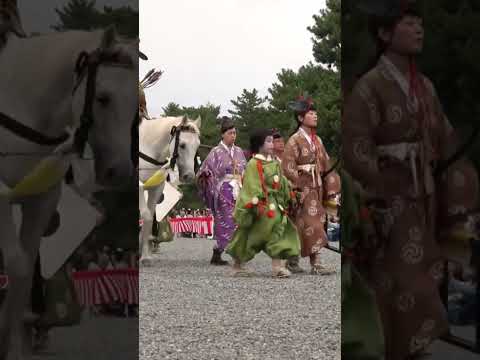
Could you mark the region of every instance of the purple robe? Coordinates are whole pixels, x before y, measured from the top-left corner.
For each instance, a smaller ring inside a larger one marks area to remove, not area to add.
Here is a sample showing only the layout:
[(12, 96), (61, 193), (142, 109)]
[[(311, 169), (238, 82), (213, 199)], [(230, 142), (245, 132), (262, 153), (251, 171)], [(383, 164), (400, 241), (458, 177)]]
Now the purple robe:
[(233, 145), (233, 157), (221, 142), (219, 145), (212, 149), (202, 164), (197, 174), (198, 184), (200, 195), (208, 208), (212, 211), (214, 218), (214, 237), (217, 243), (216, 248), (223, 251), (228, 244), (236, 227), (233, 217), (233, 211), (235, 206), (234, 189), (230, 183), (234, 174), (242, 176), (247, 163), (242, 149)]

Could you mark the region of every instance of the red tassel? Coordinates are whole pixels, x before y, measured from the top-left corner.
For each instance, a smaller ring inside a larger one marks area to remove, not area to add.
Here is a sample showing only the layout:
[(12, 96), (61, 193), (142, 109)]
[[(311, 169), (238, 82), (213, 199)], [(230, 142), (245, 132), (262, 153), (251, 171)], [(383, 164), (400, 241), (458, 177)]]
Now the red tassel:
[(253, 208), (253, 204), (250, 202), (246, 204), (245, 207), (245, 208), (249, 209)]
[(263, 215), (265, 207), (265, 203), (264, 201), (260, 201), (257, 206), (259, 215)]
[(275, 212), (274, 210), (270, 210), (267, 212), (267, 216), (270, 218), (273, 218), (275, 216)]

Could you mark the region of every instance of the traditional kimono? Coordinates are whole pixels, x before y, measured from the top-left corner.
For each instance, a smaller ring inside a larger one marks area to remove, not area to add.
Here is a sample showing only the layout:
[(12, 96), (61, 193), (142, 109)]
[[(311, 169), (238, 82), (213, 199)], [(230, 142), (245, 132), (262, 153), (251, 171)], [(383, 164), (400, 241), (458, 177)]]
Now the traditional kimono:
[(438, 244), (441, 233), (438, 225), (447, 224), (452, 215), (460, 215), (477, 203), (478, 183), (476, 172), (465, 160), (456, 162), (440, 180), (432, 177), (432, 168), (441, 160), (449, 158), (458, 145), (453, 130), (443, 112), (433, 86), (429, 80), (419, 74), (419, 80), (424, 89), (424, 97), (412, 97), (409, 88), (409, 82), (386, 57), (382, 57), (376, 67), (359, 80), (345, 107), (342, 129), (344, 167), (375, 201), (369, 209), (375, 236), (366, 238), (360, 246), (362, 253), (358, 256), (367, 258), (362, 266), (365, 278), (376, 294), (383, 325), (386, 344), (386, 359), (404, 359), (409, 355), (421, 351), (435, 339), (447, 331), (447, 316), (438, 291), (443, 272), (443, 261)]
[(222, 142), (212, 150), (202, 164), (197, 174), (198, 183), (201, 196), (206, 205), (212, 212), (214, 216), (214, 237), (217, 242), (216, 248), (223, 251), (230, 240), (235, 229), (235, 224), (233, 218), (233, 213), (236, 199), (241, 186), (241, 178), (245, 169), (246, 163), (245, 157), (241, 148), (234, 146), (230, 149)]
[(298, 256), (300, 245), (296, 229), (288, 216), (291, 200), (291, 193), (288, 181), (281, 173), (280, 164), (270, 157), (266, 158), (258, 153), (248, 162), (244, 177), (243, 185), (235, 206), (234, 218), (238, 226), (227, 249), (227, 253), (242, 263), (249, 262), (258, 252), (263, 251), (273, 259), (287, 259), (292, 256)]
[(329, 157), (319, 137), (315, 134), (313, 138), (301, 128), (287, 141), (282, 160), (282, 168), (283, 172), (292, 185), (294, 189), (298, 189), (299, 204), (295, 216), (295, 223), (301, 239), (301, 257), (308, 257), (319, 253), (322, 248), (328, 243), (325, 227), (326, 220), (326, 212), (323, 204), (329, 196), (340, 193), (340, 179), (334, 171), (328, 174), (326, 178), (322, 180), (322, 174), (329, 170)]

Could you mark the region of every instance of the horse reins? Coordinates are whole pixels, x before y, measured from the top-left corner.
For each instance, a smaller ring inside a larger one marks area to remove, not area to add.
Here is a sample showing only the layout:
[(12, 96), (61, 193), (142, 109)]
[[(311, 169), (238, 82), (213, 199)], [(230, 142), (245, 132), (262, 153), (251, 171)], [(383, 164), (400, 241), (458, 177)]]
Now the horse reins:
[(0, 126), (8, 130), (18, 136), (29, 141), (39, 145), (46, 146), (55, 146), (59, 145), (63, 143), (69, 138), (69, 134), (65, 132), (61, 135), (57, 137), (51, 137), (43, 134), (36, 130), (25, 125), (21, 123), (9, 116), (1, 112), (0, 113)]
[[(93, 110), (93, 106), (96, 90), (96, 78), (99, 66), (104, 65), (120, 67), (132, 67), (133, 63), (129, 60), (123, 61), (108, 51), (103, 49), (97, 49), (91, 53), (81, 52), (76, 62), (75, 71), (77, 78), (77, 82), (73, 90), (72, 95), (74, 94), (82, 82), (85, 76), (87, 77), (85, 100), (83, 110), (80, 119), (80, 125), (74, 135), (74, 147), (78, 154), (82, 156), (87, 142), (89, 133), (94, 121)], [(134, 121), (134, 126), (136, 125)]]
[[(96, 87), (96, 78), (98, 67), (105, 64), (110, 66), (133, 67), (131, 60), (122, 62), (113, 55), (102, 49), (97, 49), (91, 53), (83, 52), (78, 57), (75, 68), (75, 72), (78, 78), (73, 90), (72, 95), (74, 94), (82, 82), (83, 78), (87, 75), (87, 81), (84, 108), (80, 120), (80, 125), (74, 135), (74, 151), (78, 152), (82, 157), (87, 141), (89, 132), (94, 121), (93, 112), (93, 105)], [(65, 142), (70, 136), (69, 132), (65, 132), (59, 136), (55, 137), (51, 137), (21, 123), (8, 115), (4, 113), (0, 112), (0, 126), (8, 130), (18, 136), (33, 143), (43, 146), (57, 146)]]
[[(186, 132), (191, 131), (191, 127), (184, 125), (180, 125), (178, 126), (172, 126), (170, 133), (171, 138), (170, 139), (169, 144), (174, 140), (174, 150), (171, 158), (161, 162), (151, 157), (140, 151), (139, 152), (139, 157), (145, 161), (153, 165), (162, 167), (169, 163), (170, 170), (174, 170), (178, 156), (179, 156), (178, 151), (180, 143), (180, 136), (181, 132), (185, 131)], [(182, 124), (185, 120), (185, 117), (182, 122)]]

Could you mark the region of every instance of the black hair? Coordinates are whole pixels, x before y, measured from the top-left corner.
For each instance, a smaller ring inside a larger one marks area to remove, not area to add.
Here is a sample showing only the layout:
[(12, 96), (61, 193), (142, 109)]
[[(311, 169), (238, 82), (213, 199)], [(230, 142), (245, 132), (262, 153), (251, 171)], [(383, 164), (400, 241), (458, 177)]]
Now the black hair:
[(279, 130), (275, 129), (272, 129), (272, 135), (274, 139), (278, 139), (283, 138), (283, 137)]
[(264, 144), (266, 139), (268, 136), (272, 136), (272, 130), (270, 129), (255, 129), (250, 135), (250, 151), (253, 153), (258, 153), (260, 149)]
[(359, 75), (359, 77), (367, 73), (375, 67), (388, 46), (378, 35), (378, 30), (381, 29), (393, 30), (398, 23), (406, 16), (414, 16), (423, 19), (423, 13), (421, 10), (421, 6), (414, 2), (409, 2), (407, 8), (400, 14), (394, 16), (376, 15), (370, 16), (368, 22), (368, 28), (370, 35), (374, 41), (376, 48), (374, 56), (367, 62), (367, 65), (363, 71)]
[(231, 129), (235, 128), (235, 122), (230, 118), (226, 116), (221, 117), (219, 120), (221, 124), (221, 134), (223, 134), (227, 131)]

